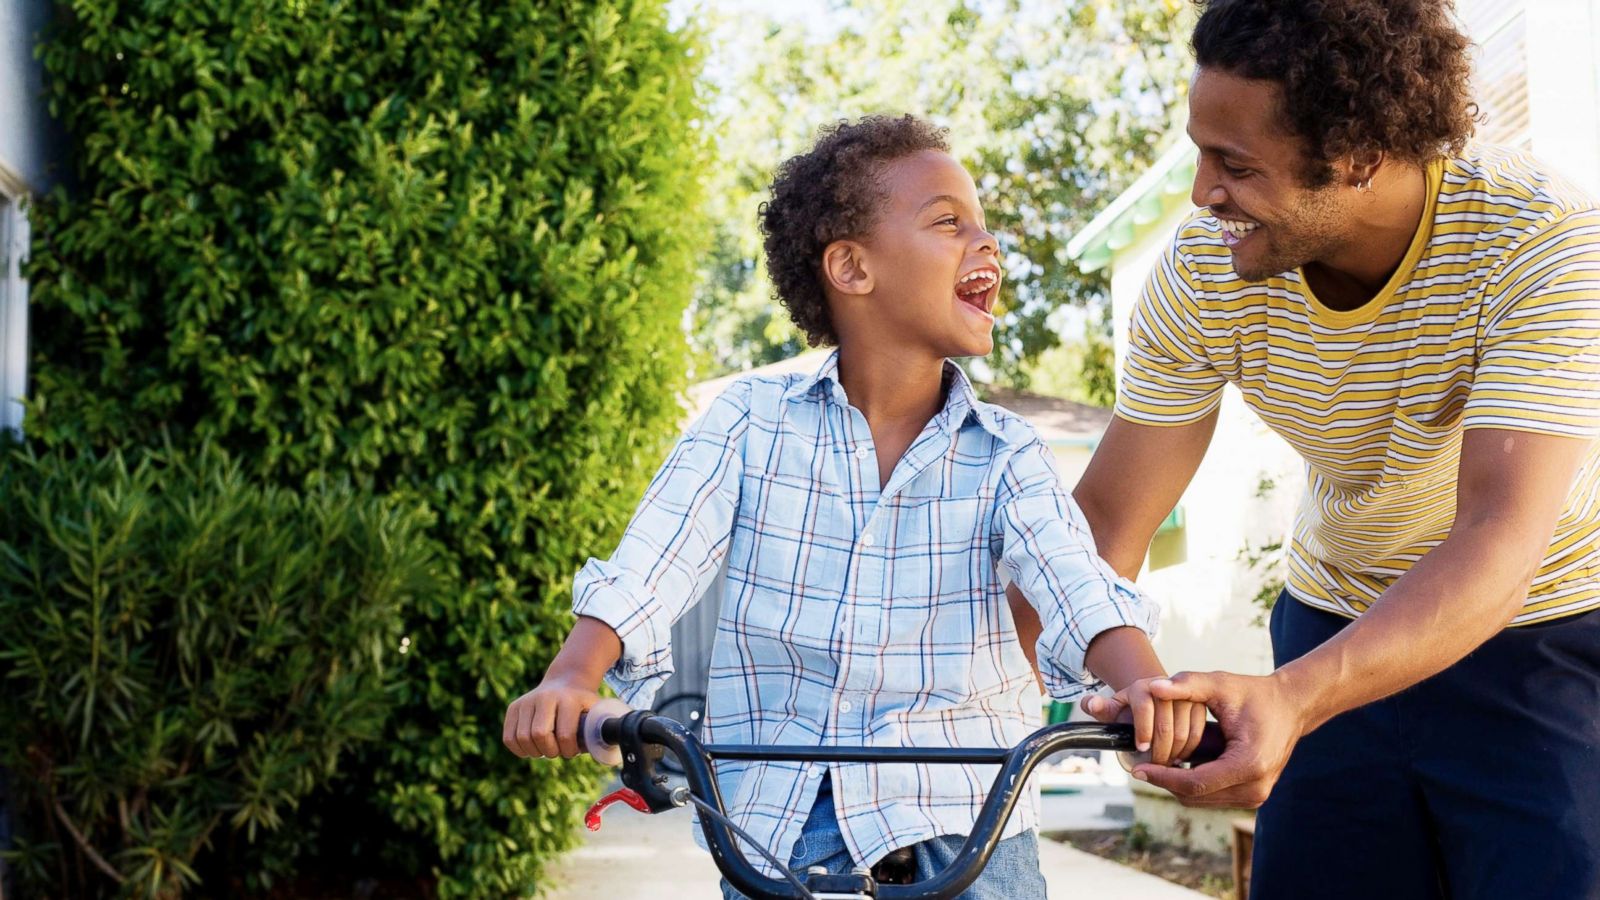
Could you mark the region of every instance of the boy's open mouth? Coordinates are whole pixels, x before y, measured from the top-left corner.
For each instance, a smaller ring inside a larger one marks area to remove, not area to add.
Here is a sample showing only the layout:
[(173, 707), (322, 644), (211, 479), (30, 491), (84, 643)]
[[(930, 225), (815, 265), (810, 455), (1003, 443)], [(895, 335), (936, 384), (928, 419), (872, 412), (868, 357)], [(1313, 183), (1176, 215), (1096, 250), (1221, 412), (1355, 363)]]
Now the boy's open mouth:
[(1000, 271), (994, 267), (984, 266), (967, 273), (956, 282), (955, 293), (958, 300), (987, 315), (991, 314), (998, 291), (1000, 280)]

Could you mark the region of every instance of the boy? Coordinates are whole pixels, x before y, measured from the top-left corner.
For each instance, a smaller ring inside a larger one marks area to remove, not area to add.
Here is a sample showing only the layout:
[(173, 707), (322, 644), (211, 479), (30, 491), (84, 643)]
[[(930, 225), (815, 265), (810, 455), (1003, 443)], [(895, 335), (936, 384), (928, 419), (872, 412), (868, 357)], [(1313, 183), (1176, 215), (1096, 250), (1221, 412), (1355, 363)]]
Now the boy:
[[(1018, 642), (997, 566), (1002, 563), (1044, 622), (1037, 655), (1043, 680), (1054, 696), (1076, 694), (1099, 677), (1133, 708), (1138, 739), (1160, 763), (1184, 757), (1199, 739), (1204, 708), (1152, 702), (1147, 685), (1164, 674), (1148, 641), (1157, 610), (1096, 556), (1089, 530), (1051, 467), (1049, 451), (1021, 419), (980, 401), (951, 357), (988, 355), (1001, 268), (971, 177), (949, 154), (942, 131), (910, 117), (874, 117), (824, 130), (814, 149), (783, 164), (761, 213), (769, 271), (780, 299), (811, 342), (839, 347), (812, 377), (746, 378), (728, 390), (678, 444), (648, 490), (613, 558), (586, 564), (575, 582), (576, 626), (539, 686), (507, 709), (504, 742), (518, 755), (573, 756), (577, 716), (595, 702), (603, 675), (629, 704), (644, 707), (670, 672), (669, 628), (727, 561), (728, 576), (710, 674), (706, 739), (716, 743), (1013, 746), (1038, 725), (1035, 675)], [(724, 762), (718, 772), (732, 818), (798, 872), (819, 864), (840, 873), (908, 847), (920, 879), (950, 862), (975, 819), (990, 780), (977, 767)], [(1043, 897), (1031, 793), (1011, 819), (986, 872), (964, 897)]]

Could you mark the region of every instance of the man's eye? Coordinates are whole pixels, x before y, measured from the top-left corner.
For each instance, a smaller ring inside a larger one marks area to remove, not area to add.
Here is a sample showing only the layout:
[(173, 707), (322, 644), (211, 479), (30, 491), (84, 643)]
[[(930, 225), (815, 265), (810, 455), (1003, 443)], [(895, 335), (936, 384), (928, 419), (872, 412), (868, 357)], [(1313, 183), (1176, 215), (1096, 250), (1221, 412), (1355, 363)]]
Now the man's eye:
[(1241, 168), (1223, 163), (1223, 169), (1230, 177), (1241, 178), (1248, 176), (1251, 170)]

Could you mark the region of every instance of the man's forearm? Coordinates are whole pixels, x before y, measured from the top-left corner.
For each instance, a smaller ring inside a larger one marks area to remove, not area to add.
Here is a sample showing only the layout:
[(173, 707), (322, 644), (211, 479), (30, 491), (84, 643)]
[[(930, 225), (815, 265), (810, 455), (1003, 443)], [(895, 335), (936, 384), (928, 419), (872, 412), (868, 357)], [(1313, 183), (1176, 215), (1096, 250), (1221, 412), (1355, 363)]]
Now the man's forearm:
[(1302, 733), (1309, 732), (1336, 715), (1400, 691), (1448, 668), (1504, 628), (1520, 608), (1538, 563), (1506, 550), (1505, 537), (1498, 528), (1487, 527), (1455, 534), (1428, 553), (1357, 620), (1316, 650), (1282, 667), (1274, 675), (1302, 705)]

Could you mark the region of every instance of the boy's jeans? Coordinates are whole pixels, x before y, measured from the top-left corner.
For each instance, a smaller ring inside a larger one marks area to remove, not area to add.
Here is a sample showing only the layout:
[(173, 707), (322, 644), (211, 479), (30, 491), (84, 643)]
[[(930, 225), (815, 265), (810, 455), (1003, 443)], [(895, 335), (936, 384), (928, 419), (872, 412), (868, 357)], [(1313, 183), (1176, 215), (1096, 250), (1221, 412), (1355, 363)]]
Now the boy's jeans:
[[(1036, 832), (1028, 831), (998, 843), (982, 875), (959, 896), (959, 900), (1043, 900), (1046, 896), (1046, 885), (1040, 870)], [(830, 873), (845, 874), (855, 867), (841, 836), (832, 798), (831, 778), (824, 776), (817, 798), (789, 860), (789, 869), (802, 878), (810, 866), (825, 866)], [(947, 866), (960, 850), (965, 837), (943, 836), (913, 845), (917, 881), (929, 879)], [(737, 893), (724, 879), (722, 889), (725, 900), (744, 900), (744, 895)], [(759, 857), (754, 851), (746, 850), (747, 857)]]

